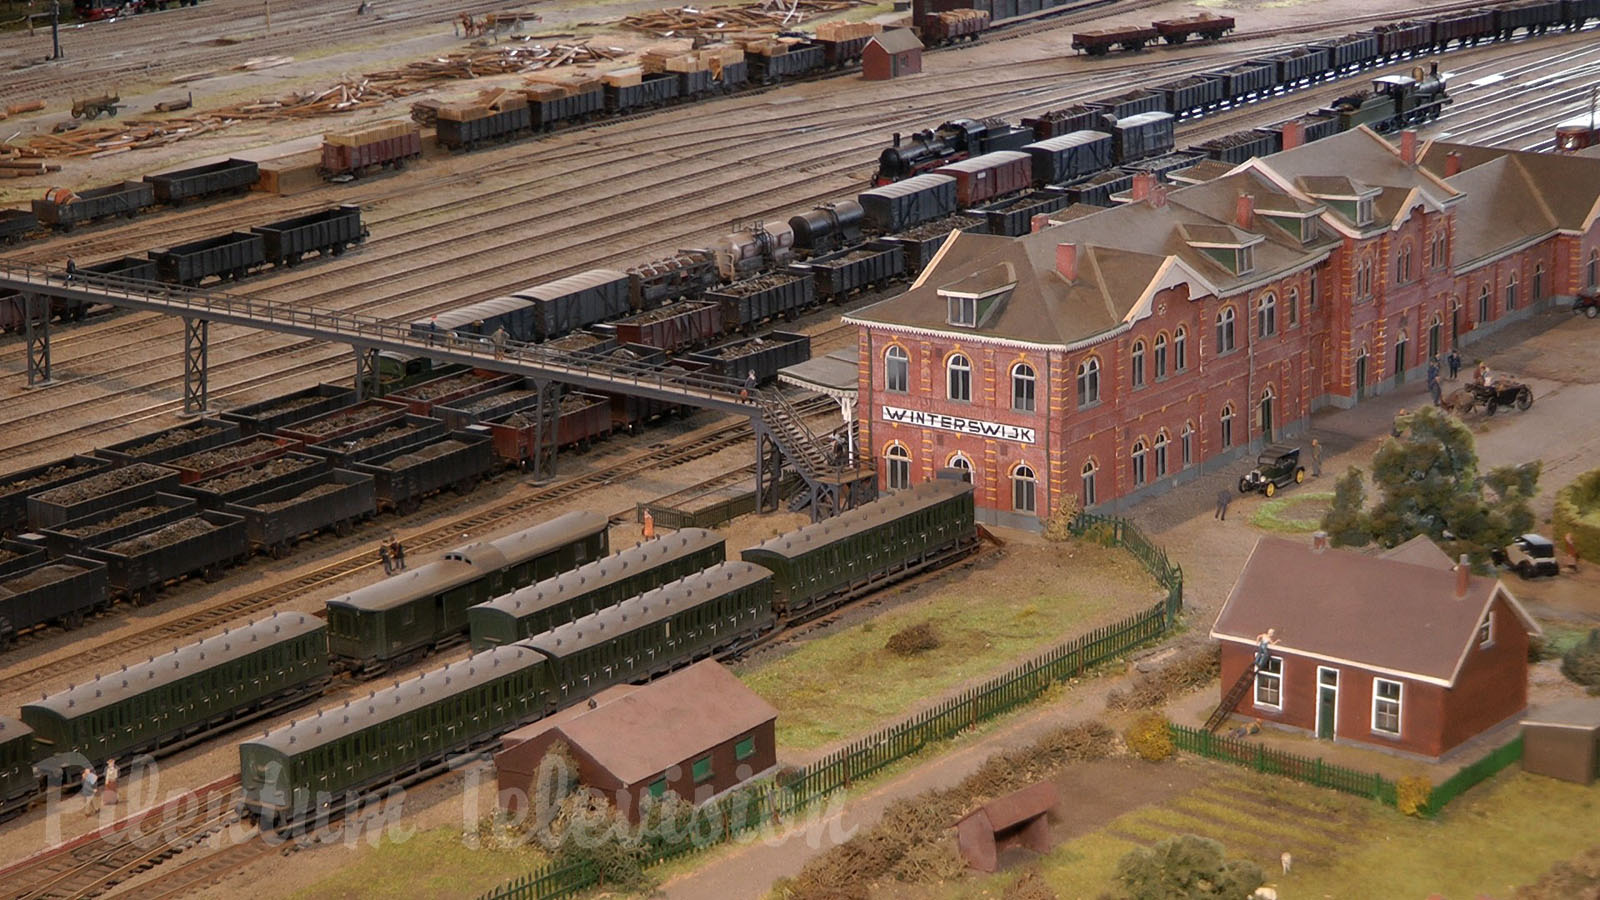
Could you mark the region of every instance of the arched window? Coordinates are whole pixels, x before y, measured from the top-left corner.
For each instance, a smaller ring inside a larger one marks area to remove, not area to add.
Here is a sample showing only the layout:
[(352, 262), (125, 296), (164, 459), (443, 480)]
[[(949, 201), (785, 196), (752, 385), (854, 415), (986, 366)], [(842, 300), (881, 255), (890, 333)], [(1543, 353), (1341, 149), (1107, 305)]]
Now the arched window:
[(1141, 440), (1135, 442), (1132, 449), (1131, 461), (1133, 480), (1135, 487), (1144, 485), (1147, 479), (1146, 466), (1146, 444)]
[(1442, 350), (1442, 332), (1443, 322), (1441, 316), (1436, 312), (1429, 327), (1428, 338), (1428, 356), (1431, 360), (1438, 358)]
[(1014, 511), (1026, 513), (1036, 513), (1036, 478), (1033, 470), (1025, 464), (1018, 464), (1012, 472), (1013, 492), (1013, 507)]
[(1233, 444), (1233, 426), (1234, 410), (1230, 403), (1223, 407), (1220, 416), (1221, 447), (1228, 450)]
[(947, 395), (950, 400), (957, 401), (971, 401), (971, 365), (969, 361), (964, 355), (958, 353), (952, 355), (947, 362)]
[(1587, 265), (1587, 285), (1591, 288), (1600, 287), (1600, 249), (1591, 251)]
[(1442, 228), (1434, 236), (1432, 246), (1432, 256), (1431, 263), (1433, 268), (1442, 269), (1446, 267), (1448, 260), (1447, 231)]
[(1308, 309), (1313, 311), (1317, 308), (1319, 300), (1319, 279), (1320, 266), (1311, 268), (1309, 275), (1308, 290)]
[(1035, 393), (1036, 379), (1034, 369), (1026, 363), (1017, 363), (1012, 370), (1012, 410), (1031, 412), (1036, 409), (1036, 397)]
[(1505, 300), (1504, 309), (1508, 312), (1516, 309), (1517, 297), (1517, 274), (1513, 272), (1509, 274), (1505, 288)]
[(1217, 315), (1215, 322), (1216, 352), (1220, 355), (1231, 352), (1235, 349), (1234, 328), (1235, 315), (1232, 307), (1224, 307)]
[(1164, 431), (1157, 434), (1153, 442), (1155, 478), (1165, 477), (1168, 471), (1168, 450), (1169, 440), (1167, 435)]
[(1276, 296), (1269, 291), (1258, 300), (1257, 308), (1258, 326), (1257, 331), (1258, 337), (1270, 337), (1276, 333)]
[(1396, 284), (1404, 284), (1411, 280), (1412, 245), (1408, 241), (1403, 243), (1396, 260)]
[(1193, 464), (1194, 457), (1193, 450), (1193, 443), (1195, 428), (1191, 422), (1186, 422), (1180, 434), (1182, 465), (1185, 469)]
[(908, 391), (909, 381), (909, 357), (905, 350), (898, 346), (890, 346), (885, 353), (885, 390), (892, 392), (904, 393)]
[(1134, 343), (1131, 352), (1130, 360), (1131, 368), (1131, 383), (1134, 388), (1142, 388), (1145, 384), (1145, 343), (1140, 339)]
[(1097, 467), (1092, 459), (1085, 462), (1081, 472), (1082, 498), (1082, 507), (1087, 508), (1097, 503), (1096, 479)]
[(888, 478), (888, 486), (890, 490), (903, 490), (910, 488), (910, 474), (911, 456), (905, 445), (894, 441), (885, 452), (886, 469)]
[(1163, 380), (1167, 374), (1168, 350), (1168, 337), (1163, 333), (1156, 336), (1154, 343), (1154, 376), (1157, 381)]
[(1080, 364), (1077, 370), (1077, 404), (1080, 409), (1099, 403), (1099, 364), (1096, 358), (1091, 357)]
[(1536, 263), (1533, 274), (1531, 300), (1536, 303), (1543, 299), (1543, 270), (1542, 263)]
[(1186, 329), (1181, 326), (1176, 329), (1173, 339), (1173, 367), (1175, 372), (1183, 372), (1187, 369), (1186, 350)]
[(972, 462), (966, 455), (960, 452), (956, 452), (950, 456), (947, 462), (947, 467), (965, 472), (965, 479), (969, 484), (975, 481), (975, 470)]
[(1478, 314), (1477, 321), (1481, 323), (1486, 322), (1490, 320), (1490, 289), (1487, 283), (1482, 286), (1478, 300)]
[(1300, 301), (1298, 288), (1292, 287), (1288, 291), (1286, 297), (1286, 314), (1288, 326), (1292, 328), (1299, 325)]

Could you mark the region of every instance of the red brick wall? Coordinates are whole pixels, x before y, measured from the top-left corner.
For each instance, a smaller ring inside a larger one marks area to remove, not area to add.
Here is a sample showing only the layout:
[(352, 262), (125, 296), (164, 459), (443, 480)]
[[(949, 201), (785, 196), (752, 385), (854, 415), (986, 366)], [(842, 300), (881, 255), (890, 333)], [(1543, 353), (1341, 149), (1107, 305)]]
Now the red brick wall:
[(1490, 609), (1493, 620), (1491, 646), (1481, 648), (1475, 643), (1465, 659), (1455, 687), (1444, 694), (1445, 723), (1441, 738), (1445, 750), (1452, 748), (1484, 730), (1522, 711), (1527, 705), (1527, 661), (1529, 638), (1521, 619), (1498, 597)]

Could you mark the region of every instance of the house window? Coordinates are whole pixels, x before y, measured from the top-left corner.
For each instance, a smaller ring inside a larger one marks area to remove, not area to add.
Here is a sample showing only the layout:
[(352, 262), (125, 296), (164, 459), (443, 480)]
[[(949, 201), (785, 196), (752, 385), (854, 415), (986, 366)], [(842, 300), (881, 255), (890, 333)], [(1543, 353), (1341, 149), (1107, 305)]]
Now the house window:
[(910, 485), (910, 470), (911, 458), (907, 449), (901, 444), (897, 442), (890, 446), (885, 455), (889, 490), (901, 490), (908, 489)]
[(1517, 278), (1516, 273), (1511, 273), (1508, 277), (1507, 283), (1505, 289), (1505, 300), (1504, 309), (1508, 312), (1516, 309), (1517, 295)]
[(1077, 404), (1080, 409), (1094, 405), (1099, 402), (1099, 364), (1097, 358), (1089, 358), (1079, 365), (1077, 372)]
[(755, 735), (750, 735), (738, 741), (735, 745), (735, 761), (742, 761), (749, 758), (755, 754)]
[(1365, 226), (1372, 223), (1374, 216), (1374, 203), (1371, 197), (1357, 199), (1357, 212), (1356, 224), (1360, 226)]
[(948, 324), (973, 328), (976, 324), (976, 312), (977, 302), (976, 298), (968, 297), (948, 296)]
[(1478, 322), (1487, 322), (1490, 318), (1490, 291), (1489, 287), (1486, 283), (1482, 288), (1478, 300)]
[(712, 777), (712, 758), (709, 754), (697, 760), (692, 765), (692, 775), (693, 779), (696, 784), (702, 783), (708, 780)]
[(648, 791), (650, 797), (660, 799), (665, 793), (669, 784), (666, 777), (662, 777), (649, 784)]
[(1250, 246), (1236, 248), (1236, 258), (1235, 275), (1243, 275), (1253, 271), (1253, 246)]
[(1478, 628), (1477, 635), (1478, 645), (1481, 647), (1488, 647), (1493, 645), (1493, 615), (1492, 610), (1486, 613)]
[(1269, 337), (1276, 333), (1276, 296), (1269, 292), (1261, 297), (1257, 305), (1258, 327), (1258, 337)]
[(1032, 469), (1024, 464), (1018, 464), (1012, 473), (1013, 489), (1013, 507), (1014, 511), (1033, 514), (1036, 510), (1036, 478)]
[(1232, 352), (1235, 348), (1234, 331), (1234, 310), (1230, 307), (1225, 307), (1218, 313), (1215, 324), (1216, 352), (1220, 355)]
[(1408, 242), (1403, 244), (1397, 256), (1396, 265), (1396, 284), (1404, 284), (1411, 280), (1412, 246)]
[(1221, 445), (1223, 449), (1231, 448), (1233, 444), (1232, 424), (1234, 416), (1233, 407), (1229, 404), (1223, 407), (1220, 417)]
[(1187, 369), (1186, 356), (1186, 329), (1181, 326), (1174, 332), (1173, 343), (1173, 372), (1183, 372)]
[(1537, 303), (1543, 299), (1543, 270), (1542, 263), (1536, 263), (1534, 268), (1531, 297), (1533, 302)]
[(1291, 287), (1286, 296), (1286, 313), (1288, 326), (1292, 328), (1298, 326), (1299, 322), (1299, 293), (1297, 288)]
[(1167, 374), (1168, 340), (1166, 334), (1158, 334), (1154, 342), (1154, 376), (1157, 381), (1164, 380)]
[(1319, 275), (1320, 267), (1315, 267), (1310, 270), (1309, 276), (1308, 295), (1308, 309), (1315, 311), (1319, 301), (1319, 285), (1320, 279)]
[(1595, 288), (1600, 285), (1600, 250), (1592, 250), (1587, 265), (1587, 285), (1591, 288)]
[(1142, 388), (1145, 384), (1145, 343), (1141, 340), (1134, 343), (1131, 353), (1131, 383), (1134, 388)]
[(1448, 260), (1447, 232), (1442, 229), (1433, 237), (1432, 252), (1432, 267), (1436, 269), (1442, 269), (1446, 267)]
[(1255, 679), (1255, 705), (1278, 709), (1282, 709), (1282, 657), (1269, 657), (1266, 665), (1258, 670)]
[(1155, 478), (1163, 478), (1168, 472), (1168, 450), (1169, 440), (1165, 432), (1157, 434), (1153, 445), (1155, 465)]
[(965, 480), (969, 483), (974, 482), (974, 467), (970, 460), (963, 453), (957, 452), (950, 457), (947, 462), (947, 467), (965, 472)]
[(885, 387), (887, 391), (901, 393), (907, 392), (909, 383), (909, 358), (905, 350), (897, 346), (892, 346), (885, 352)]
[(1401, 730), (1402, 683), (1379, 678), (1374, 680), (1372, 726), (1375, 732), (1398, 736)]
[(1031, 412), (1036, 409), (1035, 386), (1035, 373), (1031, 366), (1024, 363), (1019, 363), (1012, 369), (1012, 410)]
[(1180, 434), (1182, 465), (1186, 468), (1193, 464), (1193, 438), (1195, 431), (1194, 426), (1190, 423), (1186, 422)]
[(1308, 244), (1317, 240), (1320, 235), (1320, 223), (1318, 219), (1309, 216), (1301, 220), (1301, 240), (1303, 244)]
[(971, 401), (971, 365), (969, 361), (964, 355), (958, 353), (952, 355), (947, 363), (947, 395), (950, 400), (957, 401)]
[(1146, 447), (1143, 441), (1135, 441), (1132, 450), (1131, 462), (1133, 479), (1135, 486), (1143, 486), (1146, 482)]
[(1097, 504), (1096, 478), (1097, 468), (1094, 462), (1091, 460), (1085, 463), (1081, 471), (1082, 497), (1083, 506), (1088, 507)]

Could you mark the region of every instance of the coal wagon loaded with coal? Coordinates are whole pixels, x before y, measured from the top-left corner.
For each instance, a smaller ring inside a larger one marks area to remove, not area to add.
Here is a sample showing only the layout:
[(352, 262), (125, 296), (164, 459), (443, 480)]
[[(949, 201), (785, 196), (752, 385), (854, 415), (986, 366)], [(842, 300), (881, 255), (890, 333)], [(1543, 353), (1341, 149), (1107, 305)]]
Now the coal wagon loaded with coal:
[(330, 531), (342, 537), (349, 535), (356, 525), (372, 517), (376, 512), (375, 484), (371, 475), (342, 469), (320, 471), (305, 479), (256, 493), (224, 507), (225, 512), (241, 517), (250, 548), (278, 560), (284, 558), (297, 543), (322, 532)]
[(0, 650), (9, 649), (19, 635), (44, 625), (53, 624), (70, 629), (81, 627), (86, 616), (110, 606), (111, 598), (105, 565), (99, 561), (76, 556), (66, 556), (0, 575)]
[(158, 493), (153, 496), (132, 500), (38, 532), (44, 539), (44, 546), (51, 557), (84, 556), (87, 549), (105, 545), (191, 517), (199, 512), (198, 502), (192, 498), (169, 493)]
[(137, 438), (111, 445), (95, 451), (97, 455), (120, 465), (136, 462), (162, 463), (238, 440), (241, 436), (240, 425), (218, 418), (203, 418)]
[(87, 548), (86, 557), (104, 562), (113, 595), (124, 597), (136, 605), (147, 603), (169, 583), (196, 574), (208, 581), (218, 580), (226, 569), (243, 562), (250, 552), (242, 517), (210, 510), (100, 547)]
[(353, 465), (353, 470), (373, 476), (378, 509), (406, 514), (416, 511), (424, 499), (447, 489), (463, 495), (472, 491), (481, 479), (491, 472), (495, 465), (491, 436), (479, 425), (449, 433), (438, 440), (426, 440), (393, 449)]
[(701, 346), (718, 338), (723, 332), (722, 307), (720, 303), (707, 300), (689, 300), (635, 314), (611, 323), (615, 331), (617, 341), (660, 348), (670, 354)]
[(810, 359), (810, 337), (803, 334), (775, 331), (761, 336), (742, 338), (686, 355), (683, 359), (704, 365), (708, 374), (739, 382), (743, 381), (749, 372), (754, 372), (758, 382), (763, 384), (775, 380), (779, 369)]

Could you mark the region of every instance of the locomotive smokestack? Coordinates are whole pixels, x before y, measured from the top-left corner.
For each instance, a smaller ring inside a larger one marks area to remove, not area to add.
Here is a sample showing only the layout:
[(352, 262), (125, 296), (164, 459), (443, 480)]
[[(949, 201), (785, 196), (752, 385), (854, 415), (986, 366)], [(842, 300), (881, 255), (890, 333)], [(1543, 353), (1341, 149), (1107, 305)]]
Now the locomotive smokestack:
[(901, 135), (898, 131), (893, 134), (893, 147), (898, 148), (901, 144)]

